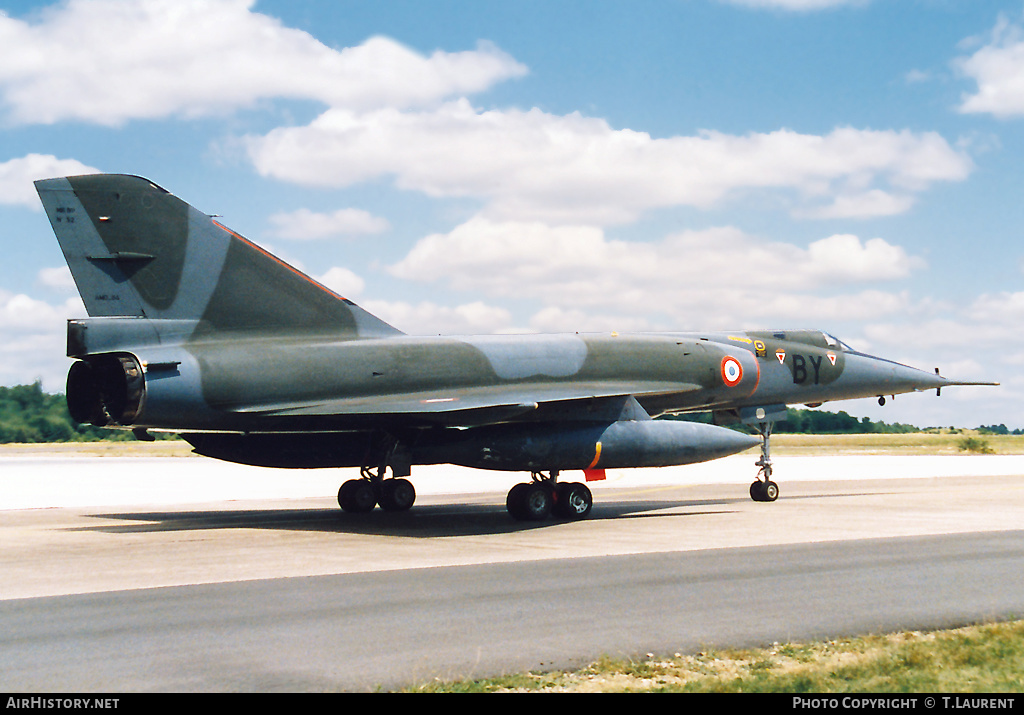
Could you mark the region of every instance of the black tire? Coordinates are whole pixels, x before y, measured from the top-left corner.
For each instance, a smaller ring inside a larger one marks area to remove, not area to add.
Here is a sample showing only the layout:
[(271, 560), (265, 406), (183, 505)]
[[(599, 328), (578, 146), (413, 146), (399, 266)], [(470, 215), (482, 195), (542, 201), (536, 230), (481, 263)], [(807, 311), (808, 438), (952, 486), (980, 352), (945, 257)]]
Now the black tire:
[(352, 480), (349, 480), (342, 484), (338, 492), (337, 499), (339, 506), (342, 510), (348, 511), (348, 496), (349, 486)]
[(416, 496), (415, 489), (409, 480), (399, 478), (384, 480), (382, 488), (383, 493), (379, 505), (386, 511), (407, 511), (413, 506)]
[(551, 515), (554, 503), (554, 494), (551, 488), (545, 484), (535, 483), (523, 483), (515, 486), (509, 491), (506, 501), (506, 506), (510, 514), (514, 519), (522, 521), (540, 521), (546, 519)]
[(377, 502), (372, 485), (365, 479), (354, 479), (345, 482), (339, 490), (338, 499), (339, 505), (344, 511), (352, 513), (367, 513), (373, 510)]
[(557, 516), (571, 520), (579, 520), (587, 517), (592, 509), (593, 501), (591, 490), (583, 483), (567, 483), (558, 485), (555, 507), (555, 512)]
[(764, 490), (764, 483), (759, 480), (754, 482), (750, 485), (750, 489), (749, 491), (751, 499), (757, 502), (766, 501)]
[(779, 495), (779, 489), (777, 484), (771, 481), (767, 481), (763, 486), (763, 501), (770, 502), (776, 501)]
[(523, 513), (523, 500), (522, 496), (523, 492), (529, 485), (525, 483), (520, 483), (512, 487), (508, 493), (506, 499), (506, 507), (509, 514), (516, 520), (524, 520), (525, 516)]

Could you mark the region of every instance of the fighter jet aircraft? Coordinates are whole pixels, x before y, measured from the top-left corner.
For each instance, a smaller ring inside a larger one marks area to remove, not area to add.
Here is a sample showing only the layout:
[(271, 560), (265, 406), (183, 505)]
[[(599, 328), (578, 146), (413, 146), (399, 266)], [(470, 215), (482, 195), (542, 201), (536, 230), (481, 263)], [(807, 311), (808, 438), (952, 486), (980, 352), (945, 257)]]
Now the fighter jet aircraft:
[[(584, 519), (592, 509), (592, 493), (584, 482), (602, 478), (606, 469), (679, 465), (707, 461), (761, 445), (758, 475), (749, 490), (753, 500), (772, 502), (778, 497), (769, 450), (772, 422), (785, 416), (785, 405), (890, 395), (968, 384), (857, 352), (825, 332), (809, 330), (642, 334), (592, 334), (424, 337), (407, 335), (353, 304), (148, 180), (129, 175), (88, 175), (36, 181), (38, 192), (90, 317), (68, 321), (67, 354), (73, 359), (65, 392), (72, 417), (82, 423), (130, 429), (145, 440), (152, 430), (177, 432), (202, 455), (243, 464), (292, 468), (359, 467), (360, 478), (347, 480), (338, 491), (339, 506), (350, 512), (410, 509), (416, 496), (409, 478), (413, 466), (445, 463), (532, 475), (508, 493), (507, 510), (517, 520)], [(692, 412), (712, 412), (715, 424), (652, 418)], [(583, 471), (584, 483), (559, 481), (562, 472)], [(757, 436), (723, 426), (732, 423), (753, 425)]]

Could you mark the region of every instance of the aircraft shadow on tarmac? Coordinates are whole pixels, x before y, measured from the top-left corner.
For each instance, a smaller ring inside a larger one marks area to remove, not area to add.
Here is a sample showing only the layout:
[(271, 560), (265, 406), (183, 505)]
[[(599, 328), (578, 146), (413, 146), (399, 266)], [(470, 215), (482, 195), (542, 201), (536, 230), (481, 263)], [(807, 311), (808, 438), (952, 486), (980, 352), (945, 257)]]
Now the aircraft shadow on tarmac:
[[(515, 521), (507, 512), (503, 504), (478, 501), (418, 505), (412, 511), (395, 513), (378, 510), (368, 514), (349, 514), (334, 508), (261, 509), (255, 510), (200, 510), (108, 513), (90, 515), (96, 518), (136, 523), (79, 527), (73, 530), (130, 533), (231, 529), (253, 529), (343, 533), (413, 538), (474, 536), (520, 532), (544, 528), (572, 527), (590, 522), (623, 519), (710, 516), (739, 512), (733, 505), (754, 505), (747, 497), (678, 500), (664, 499), (598, 501), (587, 519), (577, 522), (555, 519), (536, 522)], [(847, 497), (855, 494), (832, 494), (827, 497)], [(809, 495), (787, 497), (791, 499), (813, 498)]]

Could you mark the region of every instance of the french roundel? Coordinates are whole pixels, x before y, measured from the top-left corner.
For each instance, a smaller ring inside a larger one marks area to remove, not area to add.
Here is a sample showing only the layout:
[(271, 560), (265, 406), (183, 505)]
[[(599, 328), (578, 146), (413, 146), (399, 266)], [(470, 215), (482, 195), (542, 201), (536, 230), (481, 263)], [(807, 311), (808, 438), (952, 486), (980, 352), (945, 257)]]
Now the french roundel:
[(722, 360), (721, 367), (721, 373), (723, 381), (726, 386), (732, 387), (737, 385), (742, 381), (743, 375), (743, 370), (739, 361), (735, 358), (731, 356), (727, 356)]

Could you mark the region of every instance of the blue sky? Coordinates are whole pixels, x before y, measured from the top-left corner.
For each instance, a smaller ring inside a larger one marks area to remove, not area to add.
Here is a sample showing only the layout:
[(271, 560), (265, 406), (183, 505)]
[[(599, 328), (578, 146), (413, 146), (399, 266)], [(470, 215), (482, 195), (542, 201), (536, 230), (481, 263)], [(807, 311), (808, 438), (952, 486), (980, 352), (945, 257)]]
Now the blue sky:
[(506, 2), (455, 0), (273, 2), (182, 0), (80, 0), (50, 4), (0, 0), (0, 361), (0, 384), (43, 380), (47, 390), (61, 391), (69, 361), (63, 356), (64, 320), (85, 314), (31, 186), (33, 179), (95, 171), (144, 175), (402, 329), (421, 334), (819, 327), (858, 348), (956, 378), (1000, 381), (1003, 386), (897, 398), (881, 409), (872, 399), (833, 405), (858, 416), (928, 425), (1024, 424), (1024, 241), (1024, 0), (713, 0)]

